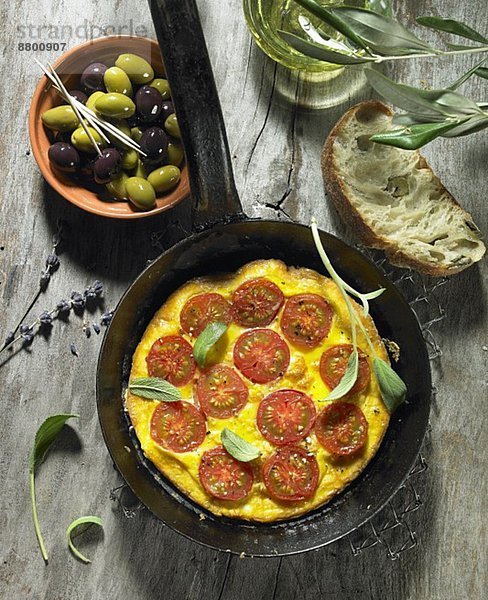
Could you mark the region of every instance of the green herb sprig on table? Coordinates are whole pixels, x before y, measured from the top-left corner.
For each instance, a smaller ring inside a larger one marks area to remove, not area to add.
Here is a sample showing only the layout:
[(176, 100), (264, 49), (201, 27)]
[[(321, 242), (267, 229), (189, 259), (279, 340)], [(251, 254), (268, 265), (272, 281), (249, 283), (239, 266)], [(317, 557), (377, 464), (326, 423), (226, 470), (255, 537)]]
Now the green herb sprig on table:
[(39, 428), (36, 434), (33, 448), (30, 458), (30, 491), (32, 512), (35, 530), (42, 556), (47, 565), (48, 559), (48, 555), (45, 546), (38, 519), (35, 489), (35, 476), (37, 468), (43, 463), (48, 452), (51, 446), (58, 436), (67, 420), (71, 418), (78, 418), (78, 415), (72, 414), (61, 414), (48, 417)]
[(333, 39), (321, 29), (315, 28), (306, 17), (300, 16), (299, 22), (303, 30), (308, 34), (310, 41), (285, 31), (278, 31), (282, 38), (296, 51), (316, 59), (339, 65), (378, 64), (390, 61), (426, 57), (435, 57), (488, 52), (488, 39), (467, 25), (458, 21), (433, 17), (420, 17), (416, 20), (420, 25), (469, 39), (477, 44), (473, 46), (448, 45), (449, 50), (442, 50), (434, 47), (414, 34), (388, 13), (348, 6), (324, 7), (315, 0), (295, 0), (298, 4), (318, 18), (326, 25), (342, 35), (343, 39), (337, 40)]
[(78, 527), (82, 525), (96, 525), (100, 527), (104, 527), (102, 521), (99, 517), (90, 515), (91, 516), (85, 516), (75, 519), (68, 527), (66, 532), (66, 536), (68, 543), (69, 548), (73, 554), (75, 556), (80, 560), (86, 564), (91, 563), (91, 560), (81, 553), (74, 545), (72, 539), (72, 533), (75, 532)]
[(405, 401), (407, 390), (404, 382), (388, 363), (378, 357), (367, 330), (355, 309), (348, 294), (356, 296), (363, 303), (363, 315), (367, 317), (369, 310), (369, 305), (368, 301), (378, 297), (384, 292), (384, 288), (365, 294), (357, 291), (344, 281), (335, 270), (321, 242), (316, 220), (312, 217), (311, 224), (311, 230), (318, 253), (328, 273), (338, 287), (347, 307), (351, 324), (352, 340), (354, 349), (349, 358), (345, 372), (339, 383), (324, 400), (332, 400), (342, 397), (353, 387), (357, 379), (358, 369), (357, 328), (361, 331), (369, 347), (373, 361), (373, 369), (377, 379), (383, 401), (388, 411), (392, 413)]

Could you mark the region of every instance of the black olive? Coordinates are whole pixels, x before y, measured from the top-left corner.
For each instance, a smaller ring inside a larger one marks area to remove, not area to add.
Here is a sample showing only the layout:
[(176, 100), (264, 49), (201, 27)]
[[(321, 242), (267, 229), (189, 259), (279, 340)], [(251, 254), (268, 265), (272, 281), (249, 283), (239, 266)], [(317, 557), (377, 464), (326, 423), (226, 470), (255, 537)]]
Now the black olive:
[(172, 102), (170, 101), (164, 101), (162, 105), (161, 114), (160, 113), (161, 119), (161, 121), (164, 123), (168, 117), (169, 116), (175, 113), (174, 107)]
[(74, 97), (80, 102), (85, 105), (88, 98), (88, 97), (85, 93), (80, 90), (71, 90), (70, 89), (69, 94)]
[(80, 165), (80, 156), (77, 150), (69, 143), (60, 141), (51, 145), (48, 151), (48, 156), (52, 165), (60, 171), (73, 173), (77, 171)]
[(101, 63), (93, 63), (88, 65), (81, 75), (80, 79), (80, 83), (84, 91), (89, 95), (96, 91), (100, 91), (105, 92), (106, 90), (103, 78), (104, 74), (108, 67)]
[(165, 132), (160, 127), (152, 126), (144, 132), (139, 142), (142, 151), (147, 155), (145, 160), (152, 162), (156, 162), (161, 159), (166, 155), (168, 144), (168, 138)]
[(94, 161), (93, 166), (94, 178), (97, 183), (104, 184), (110, 181), (120, 172), (122, 159), (119, 150), (112, 148), (106, 148), (101, 151), (101, 156), (98, 156)]
[(163, 100), (160, 92), (156, 89), (148, 85), (143, 85), (136, 93), (135, 98), (135, 102), (138, 114), (143, 122), (154, 122), (159, 116), (163, 106)]

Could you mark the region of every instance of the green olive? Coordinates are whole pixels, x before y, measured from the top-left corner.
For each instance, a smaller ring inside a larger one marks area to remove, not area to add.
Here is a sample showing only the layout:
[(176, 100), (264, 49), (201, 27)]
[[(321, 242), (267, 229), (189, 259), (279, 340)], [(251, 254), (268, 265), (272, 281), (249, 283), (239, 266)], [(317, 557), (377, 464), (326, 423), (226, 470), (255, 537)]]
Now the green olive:
[(160, 93), (163, 99), (163, 100), (167, 100), (171, 97), (171, 93), (168, 81), (162, 78), (156, 78), (151, 82), (150, 86), (156, 88)]
[(175, 112), (174, 114), (169, 115), (164, 123), (164, 127), (167, 133), (173, 137), (180, 139), (181, 135)]
[(137, 165), (132, 173), (132, 176), (141, 178), (146, 179), (147, 177), (146, 171), (143, 163), (141, 159), (139, 157), (138, 160)]
[(167, 154), (168, 164), (176, 166), (180, 166), (183, 161), (184, 157), (184, 153), (183, 148), (181, 144), (173, 140), (168, 140)]
[[(121, 119), (122, 120), (112, 120), (112, 124), (119, 130), (131, 138), (130, 129), (125, 120)], [(128, 147), (114, 135), (105, 130), (106, 134), (110, 140), (113, 145), (120, 149), (124, 150)]]
[(95, 108), (99, 113), (105, 117), (120, 119), (121, 118), (128, 118), (134, 115), (136, 108), (134, 102), (128, 97), (120, 93), (112, 92), (113, 93), (108, 93), (97, 99), (95, 103)]
[(41, 116), (42, 121), (47, 128), (63, 132), (72, 131), (79, 125), (79, 121), (71, 106), (67, 105), (61, 105), (45, 111)]
[(154, 72), (150, 64), (143, 58), (134, 54), (121, 54), (115, 62), (115, 66), (123, 70), (134, 84), (149, 84), (154, 78)]
[(156, 196), (155, 191), (151, 184), (146, 180), (140, 177), (130, 177), (126, 182), (126, 191), (131, 202), (138, 208), (145, 210), (152, 209), (155, 205), (155, 200)]
[(98, 112), (95, 107), (95, 104), (97, 100), (101, 97), (105, 95), (105, 93), (100, 91), (96, 91), (90, 95), (86, 103), (86, 107), (98, 114)]
[(168, 165), (157, 168), (148, 175), (147, 179), (157, 193), (162, 193), (167, 192), (174, 188), (179, 182), (181, 173), (178, 167), (171, 165)]
[(129, 177), (126, 173), (122, 171), (119, 175), (108, 183), (105, 186), (110, 195), (118, 199), (123, 200), (127, 200), (128, 198), (126, 187), (126, 183)]
[(144, 132), (142, 128), (138, 126), (135, 126), (130, 129), (130, 134), (132, 139), (138, 143), (142, 137), (142, 136)]
[[(71, 138), (71, 142), (76, 149), (82, 152), (91, 153), (96, 153), (96, 150), (87, 134), (81, 125), (72, 133)], [(104, 147), (104, 142), (98, 132), (93, 128), (88, 126), (87, 128), (92, 135), (94, 140), (99, 147)]]
[(138, 153), (133, 148), (128, 148), (122, 152), (122, 168), (125, 170), (129, 170), (133, 169), (137, 166), (138, 160)]
[(131, 82), (126, 72), (118, 67), (114, 66), (107, 69), (105, 72), (103, 77), (105, 86), (108, 92), (114, 92), (123, 94), (130, 97), (134, 96)]

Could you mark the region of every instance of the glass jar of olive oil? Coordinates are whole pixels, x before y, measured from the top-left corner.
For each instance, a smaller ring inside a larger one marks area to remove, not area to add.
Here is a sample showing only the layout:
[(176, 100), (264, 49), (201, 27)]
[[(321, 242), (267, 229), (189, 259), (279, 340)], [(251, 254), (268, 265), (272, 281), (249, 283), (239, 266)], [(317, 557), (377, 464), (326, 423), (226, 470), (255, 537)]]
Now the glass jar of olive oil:
[[(293, 0), (243, 0), (244, 14), (249, 28), (257, 44), (268, 56), (281, 65), (295, 72), (290, 74), (289, 79), (297, 79), (300, 86), (301, 96), (298, 100), (301, 105), (313, 108), (322, 108), (337, 105), (364, 85), (365, 79), (362, 69), (350, 69), (305, 56), (287, 44), (277, 32), (283, 30), (308, 40), (310, 39), (300, 23), (307, 18), (313, 27), (319, 28), (332, 38), (337, 39), (341, 36)], [(389, 0), (317, 0), (322, 5), (328, 7), (345, 5), (366, 8), (374, 8), (386, 13)]]

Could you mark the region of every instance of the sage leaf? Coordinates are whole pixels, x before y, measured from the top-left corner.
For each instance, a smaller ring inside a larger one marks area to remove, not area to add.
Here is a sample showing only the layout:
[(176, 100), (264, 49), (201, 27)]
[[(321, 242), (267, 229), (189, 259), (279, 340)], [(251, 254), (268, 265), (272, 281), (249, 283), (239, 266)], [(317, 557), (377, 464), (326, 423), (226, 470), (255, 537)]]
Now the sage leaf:
[(334, 64), (343, 65), (363, 64), (371, 61), (371, 58), (358, 56), (352, 53), (346, 54), (333, 49), (329, 48), (324, 44), (318, 44), (301, 38), (288, 32), (279, 30), (278, 33), (286, 43), (297, 51), (312, 58)]
[(213, 322), (206, 326), (195, 342), (193, 350), (193, 354), (196, 361), (200, 368), (204, 365), (208, 353), (214, 345), (224, 334), (228, 328), (227, 324), (220, 322)]
[(92, 562), (84, 555), (74, 546), (71, 535), (74, 530), (83, 524), (94, 524), (103, 527), (102, 521), (99, 517), (95, 516), (85, 516), (77, 519), (72, 522), (68, 527), (66, 533), (69, 548), (74, 555), (83, 562), (87, 564)]
[(67, 420), (71, 418), (78, 418), (77, 414), (61, 414), (50, 416), (42, 423), (37, 432), (35, 437), (34, 444), (30, 457), (30, 492), (32, 512), (35, 530), (42, 556), (47, 565), (48, 559), (48, 555), (44, 543), (38, 520), (37, 507), (35, 491), (35, 474), (37, 469), (44, 461), (48, 451), (62, 429)]
[(373, 369), (377, 378), (382, 398), (387, 409), (391, 414), (406, 400), (407, 389), (405, 384), (398, 374), (392, 369), (390, 365), (381, 359), (375, 357), (373, 360)]
[(181, 391), (176, 387), (167, 381), (163, 379), (155, 377), (142, 377), (140, 378), (135, 378), (129, 382), (129, 390), (132, 394), (148, 399), (167, 402), (173, 402), (181, 400), (182, 396)]
[(259, 457), (261, 453), (258, 448), (257, 448), (229, 429), (228, 428), (224, 428), (221, 433), (221, 441), (226, 451), (237, 460), (243, 462), (249, 462)]
[(359, 358), (357, 348), (355, 347), (348, 360), (347, 366), (343, 376), (338, 384), (324, 400), (334, 400), (342, 397), (350, 391), (356, 382), (358, 374), (358, 368)]
[(488, 43), (488, 39), (469, 26), (459, 21), (452, 19), (447, 19), (439, 17), (426, 16), (416, 18), (416, 22), (420, 25), (439, 31), (441, 31), (457, 35), (461, 37), (481, 43)]
[(397, 21), (388, 17), (366, 9), (356, 8), (345, 6), (341, 6), (330, 9), (332, 13), (338, 15), (365, 42), (368, 47), (378, 54), (394, 56), (411, 54), (412, 52), (429, 53), (435, 52), (432, 47), (412, 33)]
[(412, 125), (401, 129), (395, 129), (370, 136), (370, 141), (407, 150), (414, 150), (423, 146), (438, 137), (445, 135), (449, 130), (453, 129), (459, 125), (460, 121), (455, 122), (433, 123), (424, 123)]

